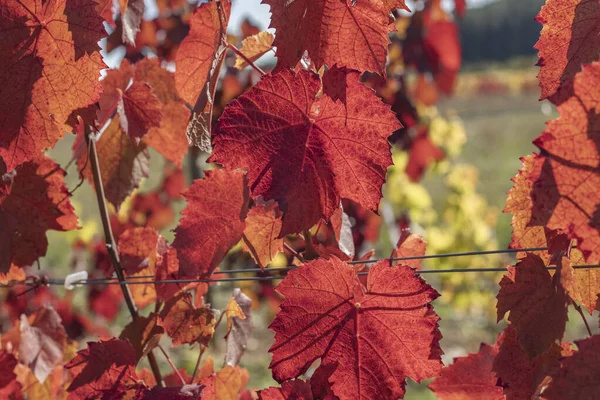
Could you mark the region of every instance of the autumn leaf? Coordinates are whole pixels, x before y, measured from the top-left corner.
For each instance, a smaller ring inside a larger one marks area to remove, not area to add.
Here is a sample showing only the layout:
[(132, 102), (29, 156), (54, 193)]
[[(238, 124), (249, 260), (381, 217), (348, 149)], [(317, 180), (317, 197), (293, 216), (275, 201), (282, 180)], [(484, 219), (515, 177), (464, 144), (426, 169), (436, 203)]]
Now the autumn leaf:
[[(254, 35), (245, 38), (242, 42), (242, 46), (239, 51), (251, 61), (255, 62), (273, 48), (274, 35), (267, 31), (262, 31)], [(237, 55), (234, 67), (241, 70), (249, 66), (249, 64), (241, 57)]]
[(452, 364), (443, 368), (439, 376), (428, 386), (436, 395), (440, 400), (471, 399), (501, 400), (505, 399), (502, 388), (495, 385), (498, 379), (492, 371), (492, 365), (495, 357), (498, 351), (497, 347), (482, 343), (477, 353), (469, 354), (465, 357), (455, 358)]
[(275, 257), (279, 252), (283, 252), (284, 244), (283, 238), (279, 238), (282, 222), (280, 213), (276, 202), (272, 201), (266, 204), (257, 204), (249, 211), (246, 220), (246, 227), (243, 234), (242, 249), (250, 254), (254, 260), (261, 268), (265, 268)]
[(140, 227), (127, 230), (119, 236), (118, 246), (121, 264), (128, 275), (134, 274), (150, 266), (154, 268), (157, 257), (157, 246), (159, 235), (157, 231), (153, 228), (148, 228)]
[(242, 380), (242, 370), (240, 367), (228, 365), (216, 373), (214, 381), (215, 399), (222, 400), (237, 400), (243, 385)]
[(72, 113), (95, 103), (101, 91), (100, 72), (105, 66), (99, 51), (98, 41), (106, 35), (102, 19), (95, 10), (96, 2), (92, 0), (27, 0), (4, 2), (0, 6), (0, 30), (3, 34), (0, 51), (3, 56), (0, 60), (0, 85), (2, 92), (0, 123), (0, 158), (4, 159), (8, 172), (26, 161), (38, 158), (43, 150), (53, 147), (66, 130), (72, 131), (67, 122)]
[(572, 356), (564, 358), (561, 362), (560, 370), (553, 374), (552, 379), (547, 389), (543, 391), (543, 398), (549, 400), (576, 399), (594, 399), (600, 391), (600, 377), (597, 372), (600, 367), (600, 360), (598, 356), (600, 343), (600, 335), (595, 335), (589, 338), (574, 342), (577, 344), (578, 350)]
[(554, 96), (558, 90), (574, 77), (581, 70), (581, 66), (598, 60), (600, 56), (600, 6), (596, 0), (548, 0), (535, 19), (543, 25), (540, 38), (535, 46), (539, 53), (539, 61), (540, 71), (538, 76), (542, 90), (541, 99), (551, 98), (551, 102), (560, 103), (562, 102)]
[(69, 399), (78, 400), (84, 400), (94, 398), (121, 398), (126, 391), (132, 386), (136, 379), (135, 367), (136, 363), (136, 352), (128, 341), (114, 338), (106, 341), (88, 342), (88, 348), (77, 353), (76, 357), (65, 365), (66, 369), (70, 370), (73, 375), (73, 381), (67, 390), (70, 392)]
[(46, 236), (47, 230), (69, 231), (77, 228), (77, 217), (69, 200), (71, 196), (63, 181), (66, 174), (54, 161), (42, 155), (34, 160), (24, 163), (12, 172), (6, 173), (0, 177), (0, 242), (0, 273), (7, 281), (11, 276), (19, 278), (18, 269), (32, 264), (39, 258), (46, 254), (48, 243)]
[(408, 177), (414, 182), (418, 182), (422, 177), (427, 168), (433, 163), (444, 159), (446, 156), (445, 152), (434, 144), (428, 134), (428, 129), (420, 129), (410, 145), (409, 157), (405, 171)]
[(124, 60), (118, 70), (110, 70), (102, 82), (103, 92), (99, 102), (100, 108), (97, 115), (98, 127), (102, 127), (109, 118), (117, 111), (119, 115), (119, 123), (122, 131), (132, 138), (138, 140), (145, 136), (151, 128), (160, 126), (162, 117), (162, 105), (148, 83), (136, 81), (130, 82), (133, 74), (132, 67), (128, 61)]
[[(412, 257), (425, 255), (427, 243), (423, 238), (416, 234), (412, 234), (408, 231), (402, 231), (397, 244), (391, 255), (392, 258)], [(421, 259), (415, 259), (413, 260), (405, 260), (397, 261), (397, 263), (419, 270), (421, 269)]]
[(530, 195), (531, 199), (531, 218), (527, 225), (534, 226), (543, 226), (556, 230), (564, 230), (570, 238), (578, 240), (578, 249), (582, 251), (588, 263), (600, 263), (600, 202), (595, 194), (600, 186), (600, 174), (597, 169), (600, 162), (600, 131), (598, 127), (600, 123), (600, 63), (594, 63), (585, 67), (573, 80), (573, 96), (568, 88), (563, 90), (555, 96), (568, 96), (558, 108), (560, 117), (548, 123), (546, 131), (534, 142), (543, 152), (539, 155), (535, 155), (528, 179), (533, 185)]
[(239, 241), (245, 228), (245, 221), (248, 210), (249, 197), (245, 172), (221, 169), (217, 170), (207, 171), (204, 179), (195, 181), (184, 194), (187, 201), (187, 206), (182, 212), (182, 217), (178, 226), (175, 230), (175, 239), (172, 246), (177, 250), (180, 266), (179, 277), (197, 276), (203, 274), (210, 275), (221, 261), (229, 249)]
[(88, 302), (90, 310), (99, 315), (105, 318), (109, 321), (114, 321), (124, 301), (121, 288), (117, 285), (107, 285), (104, 287), (92, 287), (88, 293)]
[(11, 354), (0, 349), (0, 395), (9, 399), (13, 398), (18, 399), (22, 399), (21, 386), (17, 380), (17, 376), (14, 372), (17, 362), (16, 358)]
[(276, 54), (278, 61), (276, 70), (281, 71), (287, 68), (294, 68), (306, 51), (317, 69), (326, 64), (329, 68), (336, 66), (361, 71), (372, 71), (385, 76), (385, 64), (389, 42), (388, 35), (396, 29), (390, 16), (392, 10), (398, 8), (408, 10), (403, 0), (363, 0), (354, 2), (334, 0), (298, 0), (291, 3), (285, 0), (263, 0), (263, 4), (268, 4), (272, 15), (270, 28), (276, 29), (274, 45), (277, 49)]
[(135, 81), (147, 83), (152, 87), (152, 91), (162, 105), (162, 116), (159, 127), (150, 127), (146, 136), (141, 140), (181, 168), (183, 158), (187, 154), (188, 144), (185, 133), (190, 113), (182, 99), (178, 95), (176, 87), (174, 74), (161, 67), (159, 59), (145, 58), (134, 65), (133, 76)]
[(252, 299), (244, 294), (238, 287), (233, 292), (233, 299), (243, 313), (240, 315), (235, 315), (228, 319), (228, 324), (231, 323), (231, 327), (228, 326), (228, 333), (226, 337), (227, 343), (225, 358), (225, 364), (233, 366), (237, 365), (246, 348), (247, 343), (253, 328), (251, 311), (252, 309)]
[(425, 26), (426, 26), (423, 42), (423, 49), (425, 56), (429, 61), (429, 68), (440, 91), (446, 94), (452, 94), (454, 89), (455, 83), (462, 60), (458, 26), (452, 21), (444, 19), (426, 18)]
[(541, 391), (547, 376), (557, 372), (560, 366), (559, 358), (571, 355), (570, 345), (566, 344), (561, 345), (553, 344), (548, 351), (530, 360), (518, 340), (517, 334), (513, 326), (508, 326), (499, 337), (496, 346), (500, 346), (493, 361), (493, 370), (498, 378), (498, 385), (502, 387), (507, 400), (535, 399), (537, 394)]
[[(118, 210), (123, 201), (139, 186), (141, 179), (148, 176), (149, 166), (149, 152), (143, 143), (137, 144), (120, 129), (118, 119), (114, 118), (106, 129), (96, 144), (101, 173), (102, 182), (107, 200)], [(76, 161), (83, 177), (93, 184), (93, 177), (90, 165), (87, 160), (88, 155), (85, 148), (81, 151), (81, 147), (86, 145), (84, 135), (78, 135), (73, 147), (74, 154), (80, 154)]]
[(121, 14), (122, 30), (122, 38), (123, 42), (132, 46), (135, 46), (136, 33), (140, 31), (140, 26), (144, 12), (144, 0), (119, 0)]
[(323, 96), (316, 98), (320, 87), (318, 75), (304, 70), (296, 74), (288, 70), (273, 75), (267, 75), (254, 87), (228, 105), (215, 127), (213, 141), (214, 151), (209, 160), (231, 168), (247, 168), (250, 188), (253, 197), (263, 196), (265, 200), (275, 199), (284, 213), (280, 237), (310, 228), (321, 219), (327, 220), (339, 206), (341, 198), (348, 198), (373, 211), (377, 211), (387, 167), (392, 164), (387, 137), (401, 127), (393, 113), (375, 97), (373, 91), (359, 82), (359, 72), (331, 69), (323, 77)]
[(226, 338), (232, 330), (233, 323), (235, 318), (243, 320), (246, 319), (245, 313), (238, 304), (235, 297), (231, 297), (226, 307), (225, 312), (224, 310), (227, 320), (227, 329)]
[(28, 318), (24, 315), (21, 316), (20, 326), (21, 340), (19, 348), (19, 357), (21, 362), (30, 368), (40, 383), (43, 383), (53, 370), (56, 365), (62, 361), (67, 338), (66, 332), (59, 315), (51, 306), (45, 306)]
[(315, 260), (289, 272), (276, 289), (285, 299), (278, 314), (270, 327), (275, 333), (275, 342), (269, 350), (273, 356), (270, 366), (275, 379), (279, 382), (295, 378), (304, 373), (316, 359), (321, 359), (321, 365), (339, 364), (329, 379), (334, 394), (341, 398), (354, 398), (359, 392), (361, 398), (370, 399), (403, 397), (405, 390), (405, 377), (418, 382), (438, 374), (442, 366), (440, 359), (442, 352), (439, 346), (440, 333), (437, 326), (438, 318), (430, 303), (439, 295), (409, 268), (404, 266), (391, 266), (389, 261), (381, 261), (370, 268), (366, 287), (362, 286), (354, 269), (336, 258)]
[(547, 351), (553, 343), (560, 340), (563, 336), (567, 320), (567, 307), (569, 303), (569, 298), (560, 284), (560, 275), (557, 271), (553, 278), (548, 271), (543, 261), (538, 255), (528, 254), (525, 258), (521, 259), (516, 266), (508, 267), (509, 273), (502, 278), (498, 295), (497, 311), (498, 321), (502, 320), (505, 314), (509, 313), (508, 319), (515, 328), (520, 342), (530, 359)]
[(291, 380), (283, 382), (280, 387), (271, 387), (258, 391), (258, 400), (286, 400), (290, 399), (301, 400), (313, 400), (314, 398), (312, 392), (310, 383), (298, 380)]
[(172, 347), (180, 346), (184, 344), (192, 344), (197, 342), (207, 346), (214, 333), (215, 321), (214, 312), (208, 308), (197, 308), (193, 305), (190, 293), (182, 293), (166, 302), (163, 309), (160, 314), (159, 325), (163, 327), (172, 340)]
[(136, 352), (136, 361), (138, 362), (157, 346), (161, 337), (164, 332), (164, 329), (158, 325), (158, 318), (156, 314), (152, 314), (147, 317), (139, 317), (127, 324), (121, 333), (119, 339), (124, 340), (128, 340), (134, 348)]
[(335, 211), (330, 219), (330, 222), (339, 248), (346, 256), (351, 258), (354, 257), (355, 253), (354, 239), (352, 231), (352, 225), (349, 216), (343, 211), (343, 207), (341, 206)]

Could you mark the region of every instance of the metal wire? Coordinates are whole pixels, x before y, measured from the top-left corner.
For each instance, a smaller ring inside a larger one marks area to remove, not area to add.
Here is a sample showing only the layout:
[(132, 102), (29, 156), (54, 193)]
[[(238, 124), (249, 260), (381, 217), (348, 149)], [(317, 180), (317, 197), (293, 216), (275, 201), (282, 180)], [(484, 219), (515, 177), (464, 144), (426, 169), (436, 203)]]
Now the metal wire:
[[(284, 279), (284, 276), (233, 277), (209, 279), (176, 279), (154, 280), (152, 275), (128, 277), (125, 281), (119, 281), (115, 278), (94, 278), (73, 282), (76, 285), (137, 285), (170, 284), (211, 283), (248, 281), (271, 281)], [(522, 252), (543, 251), (548, 249), (544, 247), (536, 248), (506, 249), (483, 251), (478, 251), (451, 253), (432, 255), (399, 257), (369, 260), (361, 260), (346, 262), (350, 264), (372, 264), (382, 260), (397, 261), (458, 257)], [(490, 268), (467, 268), (443, 269), (416, 270), (415, 274), (467, 273), (482, 272), (505, 272), (507, 267), (492, 267)], [(219, 274), (257, 273), (286, 272), (298, 268), (298, 266), (286, 266), (286, 267), (238, 269), (219, 271)], [(18, 283), (33, 285), (64, 285), (65, 279), (48, 279), (41, 278)], [(571, 266), (575, 269), (598, 269), (600, 265), (591, 264)], [(548, 266), (547, 270), (555, 270), (557, 266)], [(358, 275), (367, 275), (369, 272), (359, 272)], [(12, 287), (8, 283), (0, 287)]]

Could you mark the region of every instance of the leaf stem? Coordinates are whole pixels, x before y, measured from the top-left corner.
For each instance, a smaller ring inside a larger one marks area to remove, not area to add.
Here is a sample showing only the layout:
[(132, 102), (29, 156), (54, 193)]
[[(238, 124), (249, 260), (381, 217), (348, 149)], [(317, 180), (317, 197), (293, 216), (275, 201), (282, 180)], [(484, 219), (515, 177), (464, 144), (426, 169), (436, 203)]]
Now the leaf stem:
[(177, 375), (183, 387), (187, 384), (185, 380), (171, 359), (168, 354), (160, 344), (157, 346), (159, 349), (163, 354), (176, 375)]
[[(95, 140), (92, 136), (92, 129), (90, 125), (84, 124), (85, 134), (85, 138), (89, 147), (89, 160), (91, 165), (95, 190), (105, 237), (105, 244), (114, 270), (120, 282), (125, 282), (125, 278), (123, 269), (120, 263), (117, 247), (110, 223), (108, 208), (106, 203), (104, 190), (101, 178), (101, 174)], [(134, 321), (139, 317), (137, 308), (132, 299), (131, 293), (127, 284), (120, 284), (128, 309)], [(162, 386), (162, 378), (154, 353), (150, 352), (147, 357), (158, 386)]]
[(200, 345), (200, 349), (198, 358), (192, 375), (191, 382), (189, 383), (193, 383), (194, 382), (197, 375), (200, 363), (203, 355), (206, 349), (206, 347), (201, 344)]
[(257, 66), (254, 62), (247, 57), (235, 46), (229, 43), (228, 42), (227, 47), (230, 49), (237, 55), (243, 59), (245, 61), (253, 68), (263, 76), (266, 74), (262, 69)]
[(572, 302), (573, 305), (580, 315), (584, 323), (588, 333), (590, 337), (594, 335), (593, 334), (581, 307), (581, 306), (577, 304), (574, 302)]
[(284, 240), (283, 244), (285, 249), (287, 250), (295, 257), (301, 262), (304, 263), (305, 261), (302, 255), (300, 254), (287, 243)]

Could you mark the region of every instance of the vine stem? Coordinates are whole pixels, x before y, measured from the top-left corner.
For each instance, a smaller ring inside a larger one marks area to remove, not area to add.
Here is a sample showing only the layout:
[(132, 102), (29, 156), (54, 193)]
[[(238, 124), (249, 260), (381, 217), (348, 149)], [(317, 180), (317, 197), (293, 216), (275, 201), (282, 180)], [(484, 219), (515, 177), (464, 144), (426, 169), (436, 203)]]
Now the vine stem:
[(227, 47), (230, 49), (237, 55), (239, 56), (245, 61), (253, 68), (263, 76), (266, 74), (265, 72), (246, 56), (235, 46), (229, 43), (228, 42)]
[(197, 375), (200, 363), (203, 355), (206, 349), (206, 347), (201, 344), (200, 345), (200, 349), (198, 358), (192, 375), (191, 382), (189, 383), (193, 383), (194, 382)]
[(185, 380), (171, 359), (168, 354), (160, 344), (157, 346), (163, 354), (176, 375), (177, 375), (183, 387), (187, 384)]
[(300, 254), (295, 250), (287, 243), (284, 240), (283, 244), (285, 249), (287, 250), (295, 257), (301, 262), (304, 263), (305, 261), (302, 255)]
[[(95, 190), (105, 237), (105, 244), (114, 270), (120, 282), (125, 282), (125, 278), (122, 266), (121, 266), (116, 243), (110, 223), (108, 209), (105, 198), (105, 194), (102, 182), (100, 168), (95, 140), (92, 136), (92, 129), (90, 125), (84, 124), (85, 134), (85, 138), (88, 143), (89, 149), (89, 160), (91, 165)], [(140, 317), (136, 306), (132, 299), (130, 290), (127, 284), (120, 284), (129, 311), (134, 321)], [(162, 377), (154, 354), (150, 351), (148, 354), (148, 360), (155, 378), (158, 386), (162, 386)]]
[(581, 307), (581, 306), (572, 302), (572, 303), (574, 307), (580, 315), (584, 323), (588, 333), (590, 337), (594, 335), (593, 334)]

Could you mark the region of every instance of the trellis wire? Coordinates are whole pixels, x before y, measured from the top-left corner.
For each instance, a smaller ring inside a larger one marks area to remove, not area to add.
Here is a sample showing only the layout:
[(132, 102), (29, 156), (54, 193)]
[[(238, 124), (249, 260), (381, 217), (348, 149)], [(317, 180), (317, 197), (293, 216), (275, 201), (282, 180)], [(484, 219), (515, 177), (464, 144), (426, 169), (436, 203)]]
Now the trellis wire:
[[(249, 281), (268, 281), (285, 279), (285, 276), (234, 277), (207, 279), (176, 279), (154, 280), (152, 275), (128, 277), (125, 281), (119, 281), (115, 278), (94, 278), (73, 282), (76, 285), (136, 285), (169, 284), (212, 283)], [(546, 247), (536, 248), (505, 249), (482, 251), (476, 251), (440, 254), (434, 255), (412, 256), (365, 260), (349, 261), (348, 264), (372, 264), (382, 260), (397, 261), (403, 261), (427, 259), (472, 256), (522, 252), (545, 251)], [(487, 272), (505, 272), (507, 267), (492, 267), (490, 268), (467, 268), (445, 269), (415, 270), (415, 274), (464, 273)], [(229, 275), (241, 273), (255, 273), (286, 272), (298, 268), (298, 266), (289, 266), (285, 267), (237, 269), (220, 271), (217, 273)], [(43, 282), (39, 280), (27, 281), (21, 283), (33, 285), (64, 285), (65, 279), (44, 279)], [(575, 269), (593, 269), (600, 268), (600, 265), (591, 264), (589, 265), (576, 265), (571, 267)], [(555, 270), (556, 266), (548, 266), (547, 270)], [(369, 272), (359, 272), (358, 275), (367, 275)], [(12, 287), (9, 284), (0, 287)]]

